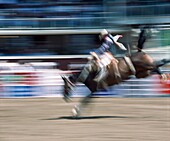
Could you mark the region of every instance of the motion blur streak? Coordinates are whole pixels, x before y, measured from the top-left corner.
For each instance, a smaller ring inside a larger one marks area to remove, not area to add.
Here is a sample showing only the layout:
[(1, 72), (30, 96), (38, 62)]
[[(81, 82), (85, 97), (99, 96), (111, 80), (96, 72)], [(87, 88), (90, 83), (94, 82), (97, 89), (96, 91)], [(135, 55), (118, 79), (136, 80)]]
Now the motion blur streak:
[[(78, 84), (74, 93), (73, 98), (71, 103), (65, 103), (62, 97), (63, 89), (63, 85), (62, 75), (66, 76), (79, 72), (89, 60), (90, 55), (89, 52), (94, 50), (100, 46), (99, 33), (102, 29), (107, 29), (113, 36), (119, 34), (124, 36), (119, 40), (125, 47), (131, 49), (126, 52), (114, 48), (110, 51), (118, 59), (137, 50), (137, 45), (139, 33), (145, 26), (148, 32), (148, 36), (145, 42), (143, 51), (152, 56), (155, 60), (170, 59), (170, 0), (90, 0), (92, 1), (81, 0), (0, 0), (0, 141), (82, 141), (114, 141), (170, 141), (170, 79), (168, 78), (161, 81), (158, 75), (154, 75), (145, 79), (137, 79), (132, 76), (130, 80), (114, 86), (94, 94), (91, 104), (86, 107), (81, 116), (76, 119), (71, 116), (71, 108), (79, 102), (80, 98), (85, 96), (90, 91), (82, 84)], [(160, 68), (162, 72), (168, 75), (170, 71), (170, 64)]]

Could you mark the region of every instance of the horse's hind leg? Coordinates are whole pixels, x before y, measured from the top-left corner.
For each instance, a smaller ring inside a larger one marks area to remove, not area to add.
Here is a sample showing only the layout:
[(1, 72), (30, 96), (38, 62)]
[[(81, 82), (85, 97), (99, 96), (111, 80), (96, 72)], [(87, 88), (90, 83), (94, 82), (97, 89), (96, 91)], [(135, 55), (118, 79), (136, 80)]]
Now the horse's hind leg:
[(63, 97), (64, 95), (63, 99), (67, 102), (71, 101), (70, 100), (71, 92), (75, 86), (77, 77), (80, 75), (78, 74), (73, 74), (68, 77), (62, 76), (61, 76), (64, 82)]
[(62, 78), (64, 82), (63, 96), (64, 96), (63, 98), (67, 103), (70, 99), (71, 92), (73, 85), (69, 80), (69, 79), (63, 76), (62, 77)]
[(91, 102), (91, 97), (92, 93), (89, 94), (80, 101), (80, 104), (75, 105), (73, 109), (72, 110), (73, 117), (75, 117), (75, 118), (79, 117), (82, 112), (87, 105)]

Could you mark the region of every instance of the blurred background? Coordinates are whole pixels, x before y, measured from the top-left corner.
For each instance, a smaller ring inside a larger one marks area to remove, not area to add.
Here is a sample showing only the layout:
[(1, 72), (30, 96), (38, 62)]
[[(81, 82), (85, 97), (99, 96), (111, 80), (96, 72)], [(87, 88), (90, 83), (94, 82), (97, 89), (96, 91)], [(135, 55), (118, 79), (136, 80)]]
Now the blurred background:
[[(131, 50), (135, 50), (137, 45), (138, 35), (142, 27), (146, 25), (150, 26), (152, 35), (145, 44), (144, 50), (157, 60), (162, 59), (170, 59), (170, 4), (169, 0), (94, 0), (92, 1), (80, 0), (6, 0), (0, 0), (0, 88), (1, 93), (0, 97), (33, 96), (60, 96), (63, 83), (60, 78), (60, 74), (69, 74), (80, 69), (86, 63), (90, 51), (100, 46), (98, 36), (101, 29), (107, 29), (112, 35), (119, 34), (123, 35), (121, 42), (127, 47), (129, 46)], [(127, 91), (126, 94), (133, 95), (139, 94), (146, 95), (165, 94), (169, 94), (170, 85), (168, 80), (163, 86), (159, 82), (154, 80), (157, 78), (147, 78), (149, 79), (139, 80), (133, 79), (128, 82), (117, 87), (112, 88), (107, 92), (102, 92), (102, 94), (113, 95), (119, 95)], [(112, 52), (116, 57), (120, 57), (127, 53), (113, 48)], [(168, 66), (161, 69), (165, 72), (169, 72), (170, 67)], [(43, 94), (39, 92), (42, 87), (45, 89)], [(84, 88), (81, 84), (80, 89)]]

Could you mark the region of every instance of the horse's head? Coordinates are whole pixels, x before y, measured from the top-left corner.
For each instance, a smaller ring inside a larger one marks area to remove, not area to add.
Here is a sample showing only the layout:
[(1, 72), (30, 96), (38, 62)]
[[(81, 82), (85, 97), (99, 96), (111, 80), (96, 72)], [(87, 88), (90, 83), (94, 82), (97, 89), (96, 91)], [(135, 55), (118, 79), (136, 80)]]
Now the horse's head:
[(147, 54), (143, 52), (139, 52), (132, 54), (131, 59), (134, 66), (136, 70), (136, 77), (139, 78), (144, 78), (150, 75), (151, 75), (152, 72), (155, 68), (154, 59), (152, 57)]

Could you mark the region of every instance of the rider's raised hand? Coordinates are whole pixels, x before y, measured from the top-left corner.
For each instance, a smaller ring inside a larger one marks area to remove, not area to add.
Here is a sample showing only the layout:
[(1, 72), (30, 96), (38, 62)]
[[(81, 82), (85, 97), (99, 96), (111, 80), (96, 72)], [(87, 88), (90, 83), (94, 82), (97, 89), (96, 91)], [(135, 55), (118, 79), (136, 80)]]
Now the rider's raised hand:
[(125, 46), (121, 43), (120, 42), (116, 42), (117, 46), (121, 49), (125, 51), (127, 50)]
[(114, 42), (117, 42), (118, 39), (124, 36), (120, 35), (115, 35), (117, 36), (112, 37), (114, 36), (111, 36)]
[(117, 35), (113, 37), (112, 35), (112, 38), (114, 42), (119, 48), (123, 50), (127, 50), (125, 46), (121, 43), (117, 41), (119, 38), (124, 37), (121, 35)]

